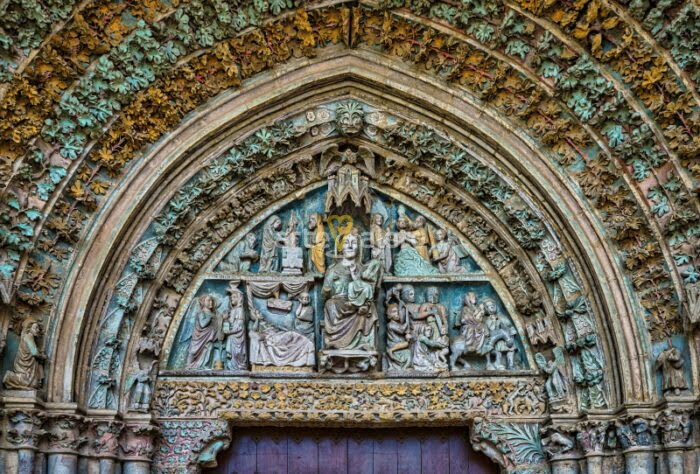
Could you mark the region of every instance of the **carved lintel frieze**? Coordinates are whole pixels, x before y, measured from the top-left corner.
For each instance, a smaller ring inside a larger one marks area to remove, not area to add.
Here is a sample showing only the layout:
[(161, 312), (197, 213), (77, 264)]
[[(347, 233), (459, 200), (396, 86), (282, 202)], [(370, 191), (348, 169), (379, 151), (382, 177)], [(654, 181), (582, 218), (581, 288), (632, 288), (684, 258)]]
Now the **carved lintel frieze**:
[(327, 424), (420, 422), (435, 423), (461, 419), (471, 416), (508, 417), (537, 417), (545, 414), (546, 404), (541, 379), (524, 377), (520, 379), (482, 380), (431, 380), (415, 381), (377, 380), (370, 384), (363, 381), (295, 380), (253, 382), (232, 380), (227, 381), (182, 379), (163, 379), (158, 382), (154, 404), (155, 412), (162, 418), (199, 417), (216, 418), (224, 415), (240, 422), (259, 422), (264, 419), (303, 424), (322, 421)]
[(160, 434), (160, 429), (153, 424), (126, 424), (121, 433), (121, 437), (119, 441), (120, 454), (120, 458), (124, 460), (150, 462), (154, 453), (157, 440)]

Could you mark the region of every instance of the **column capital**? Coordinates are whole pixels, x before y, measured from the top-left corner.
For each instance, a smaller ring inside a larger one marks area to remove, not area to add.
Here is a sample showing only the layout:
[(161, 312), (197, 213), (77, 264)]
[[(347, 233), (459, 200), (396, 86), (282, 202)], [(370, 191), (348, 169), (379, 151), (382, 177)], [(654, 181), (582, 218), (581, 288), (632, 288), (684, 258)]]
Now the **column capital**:
[(65, 413), (49, 414), (47, 421), (48, 431), (48, 449), (49, 453), (77, 454), (81, 446), (87, 441), (87, 437), (81, 433), (85, 427), (85, 418), (77, 414)]
[(46, 435), (46, 431), (42, 428), (45, 422), (45, 415), (39, 410), (11, 409), (4, 410), (4, 424), (3, 431), (4, 445), (11, 449), (28, 449), (37, 450), (41, 439)]
[(155, 445), (160, 433), (160, 429), (155, 425), (148, 423), (131, 424), (127, 422), (123, 427), (119, 441), (120, 455), (120, 459), (132, 461), (140, 461), (151, 462), (155, 450)]

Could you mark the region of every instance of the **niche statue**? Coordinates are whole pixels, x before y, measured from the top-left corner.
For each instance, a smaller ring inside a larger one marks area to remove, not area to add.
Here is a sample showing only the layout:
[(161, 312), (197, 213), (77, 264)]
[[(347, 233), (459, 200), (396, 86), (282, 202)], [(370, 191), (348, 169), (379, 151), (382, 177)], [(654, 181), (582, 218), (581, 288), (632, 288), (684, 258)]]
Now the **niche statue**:
[(46, 359), (46, 355), (39, 348), (39, 340), (42, 330), (39, 321), (28, 319), (23, 322), (19, 345), (12, 369), (6, 373), (3, 382), (6, 388), (23, 390), (40, 389), (44, 374), (42, 362)]

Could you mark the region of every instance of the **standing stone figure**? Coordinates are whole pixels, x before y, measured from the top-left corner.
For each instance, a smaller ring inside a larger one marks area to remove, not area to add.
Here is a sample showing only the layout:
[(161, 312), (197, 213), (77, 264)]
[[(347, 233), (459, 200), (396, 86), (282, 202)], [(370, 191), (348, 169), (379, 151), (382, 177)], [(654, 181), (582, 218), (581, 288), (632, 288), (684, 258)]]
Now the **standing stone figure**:
[(412, 223), (412, 232), (416, 239), (416, 243), (415, 247), (417, 252), (424, 260), (429, 261), (429, 247), (431, 243), (430, 232), (427, 226), (426, 218), (422, 216), (417, 216)]
[(211, 360), (216, 348), (215, 345), (222, 339), (221, 328), (221, 322), (217, 310), (218, 305), (214, 295), (206, 294), (199, 297), (198, 301), (199, 309), (195, 317), (195, 323), (190, 344), (186, 367), (196, 369), (206, 368)]
[(398, 303), (388, 303), (388, 296), (385, 313), (387, 318), (387, 348), (386, 352), (388, 368), (395, 370), (404, 370), (409, 368), (411, 364), (411, 358), (410, 343), (412, 336), (410, 332), (410, 328), (409, 321), (405, 314), (401, 312)]
[(415, 348), (413, 356), (413, 365), (415, 369), (427, 371), (440, 371), (448, 369), (447, 356), (449, 352), (449, 343), (447, 321), (447, 310), (445, 306), (439, 303), (439, 291), (437, 287), (428, 287), (426, 291), (426, 302), (420, 304), (417, 314), (413, 322), (415, 329), (413, 335), (415, 342)]
[(435, 233), (435, 238), (436, 242), (432, 249), (432, 259), (436, 264), (441, 274), (458, 273), (463, 273), (467, 270), (460, 264), (460, 259), (464, 256), (461, 245), (458, 241), (450, 241), (447, 231), (443, 229), (437, 229)]
[(39, 348), (42, 329), (38, 321), (30, 319), (26, 319), (23, 323), (18, 350), (14, 362), (12, 370), (8, 371), (5, 375), (3, 382), (6, 388), (13, 389), (26, 390), (37, 389), (41, 387), (44, 372), (42, 362), (46, 359), (46, 355)]
[(237, 243), (225, 258), (221, 265), (221, 269), (225, 271), (238, 272), (249, 272), (252, 264), (259, 259), (259, 253), (255, 250), (257, 239), (254, 233), (249, 233), (245, 235), (244, 239)]
[(308, 258), (309, 262), (308, 267), (309, 271), (323, 274), (325, 271), (325, 257), (326, 235), (321, 215), (317, 213), (313, 213), (309, 217), (307, 228), (309, 232), (308, 245)]
[(278, 216), (274, 215), (268, 218), (263, 228), (263, 233), (261, 247), (260, 262), (259, 273), (279, 272), (280, 268), (280, 261), (278, 247), (285, 244), (286, 235), (282, 232), (282, 221)]
[(157, 361), (152, 360), (148, 362), (139, 361), (139, 369), (131, 375), (126, 387), (129, 395), (129, 409), (139, 412), (147, 412), (150, 406), (150, 402), (152, 397), (151, 378), (151, 373), (153, 368)]
[(370, 235), (369, 237), (371, 249), (371, 258), (381, 262), (384, 273), (387, 274), (391, 271), (391, 233), (383, 227), (384, 221), (384, 217), (378, 213), (372, 214), (372, 222), (370, 228)]
[(223, 323), (223, 331), (225, 354), (223, 364), (225, 369), (230, 370), (245, 370), (247, 366), (246, 327), (244, 308), (243, 304), (244, 300), (243, 293), (237, 288), (238, 282), (231, 282), (227, 291), (229, 298), (229, 308), (227, 316)]
[(297, 230), (298, 219), (297, 221), (296, 213), (292, 213), (285, 232), (282, 247), (282, 256), (281, 265), (283, 274), (291, 274), (296, 275), (301, 274), (304, 266), (303, 257), (303, 252), (299, 242), (299, 233)]
[(675, 395), (679, 395), (681, 391), (688, 388), (683, 371), (684, 361), (681, 353), (679, 349), (669, 344), (669, 348), (663, 351), (658, 357), (656, 363), (656, 368), (662, 372), (662, 389), (664, 393), (672, 391)]

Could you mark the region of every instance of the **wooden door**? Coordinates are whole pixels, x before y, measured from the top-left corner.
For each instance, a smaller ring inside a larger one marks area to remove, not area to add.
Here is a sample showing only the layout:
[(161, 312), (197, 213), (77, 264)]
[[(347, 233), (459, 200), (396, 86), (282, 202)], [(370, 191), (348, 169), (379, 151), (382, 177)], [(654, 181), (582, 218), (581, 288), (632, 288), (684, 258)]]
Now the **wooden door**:
[(482, 474), (498, 472), (497, 467), (482, 454), (474, 451), (469, 444), (467, 428), (395, 429), (310, 429), (288, 428), (235, 428), (232, 444), (229, 449), (219, 455), (219, 467), (207, 472), (233, 474), (449, 474), (461, 473)]

